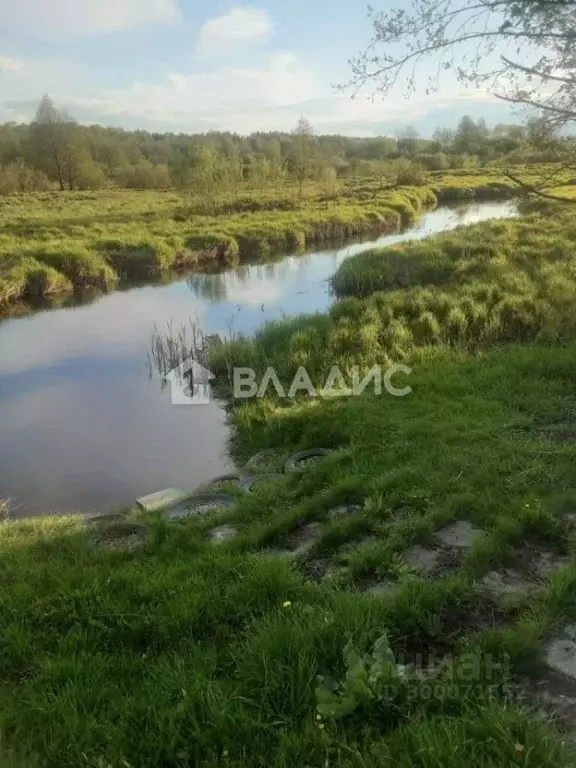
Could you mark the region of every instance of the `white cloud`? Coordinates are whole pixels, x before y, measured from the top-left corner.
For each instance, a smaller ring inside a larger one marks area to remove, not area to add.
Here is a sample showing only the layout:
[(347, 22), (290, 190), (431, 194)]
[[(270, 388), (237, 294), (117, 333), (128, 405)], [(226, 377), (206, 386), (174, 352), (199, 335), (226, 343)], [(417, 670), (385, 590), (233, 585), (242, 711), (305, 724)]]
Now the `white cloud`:
[[(265, 58), (260, 67), (246, 68), (223, 67), (207, 73), (171, 74), (161, 83), (135, 82), (130, 89), (105, 91), (98, 99), (107, 105), (102, 111), (102, 104), (94, 105), (94, 110), (109, 117), (122, 116), (182, 130), (201, 130), (215, 129), (249, 131), (261, 125), (264, 129), (278, 127), (278, 109), (282, 124), (286, 119), (285, 110), (294, 110), (288, 119), (295, 124), (300, 113), (297, 105), (318, 95), (318, 87), (313, 73), (299, 65), (295, 57), (288, 54), (276, 54)], [(86, 99), (77, 100), (70, 104), (73, 112), (74, 104), (92, 110)]]
[(11, 57), (0, 56), (0, 72), (14, 72), (18, 71), (23, 68), (24, 64), (23, 62), (19, 60)]
[(53, 38), (61, 38), (70, 36), (108, 33), (131, 27), (143, 23), (172, 23), (178, 18), (178, 8), (176, 0), (18, 0), (14, 2), (0, 2), (0, 27), (6, 29), (23, 30), (36, 37)]
[(208, 20), (201, 29), (197, 44), (199, 50), (203, 52), (209, 52), (234, 43), (267, 39), (271, 34), (273, 26), (269, 14), (264, 10), (248, 6), (238, 6), (233, 8), (225, 14)]
[(69, 61), (53, 59), (27, 59), (20, 70), (13, 69), (1, 72), (2, 96), (0, 103), (0, 121), (33, 117), (41, 92), (47, 92), (81, 122), (163, 131), (201, 132), (221, 130), (245, 134), (255, 131), (291, 130), (302, 114), (306, 115), (319, 133), (342, 133), (359, 136), (379, 135), (399, 125), (415, 124), (424, 135), (431, 134), (437, 123), (451, 124), (467, 112), (474, 117), (485, 116), (491, 123), (495, 119), (490, 110), (500, 109), (496, 122), (507, 120), (505, 107), (496, 106), (492, 96), (473, 90), (463, 92), (457, 84), (449, 84), (440, 93), (408, 101), (399, 93), (384, 101), (359, 98), (351, 101), (345, 94), (333, 93), (317, 72), (305, 66), (292, 53), (256, 54), (250, 51), (251, 66), (221, 66), (203, 71), (196, 69), (167, 72), (162, 78), (154, 81), (140, 80), (125, 88), (94, 88), (90, 72), (79, 67), (71, 67)]
[(186, 77), (178, 73), (174, 73), (169, 75), (168, 79), (172, 84), (174, 88), (177, 92), (184, 93), (186, 90), (188, 81)]

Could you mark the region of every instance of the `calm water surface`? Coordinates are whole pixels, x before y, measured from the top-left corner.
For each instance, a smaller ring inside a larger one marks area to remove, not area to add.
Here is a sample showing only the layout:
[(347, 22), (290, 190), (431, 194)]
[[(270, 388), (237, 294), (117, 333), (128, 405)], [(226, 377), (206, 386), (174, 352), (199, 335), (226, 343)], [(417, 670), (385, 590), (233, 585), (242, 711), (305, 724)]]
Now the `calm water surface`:
[(228, 434), (223, 407), (215, 402), (207, 406), (171, 406), (169, 388), (162, 390), (158, 378), (150, 378), (146, 360), (154, 323), (161, 327), (171, 319), (176, 327), (196, 316), (205, 332), (227, 334), (231, 324), (235, 332), (251, 333), (268, 319), (326, 309), (333, 301), (327, 281), (346, 256), (366, 248), (424, 236), (488, 218), (514, 216), (515, 209), (512, 203), (484, 203), (429, 212), (410, 231), (343, 248), (288, 257), (273, 263), (239, 267), (211, 275), (194, 275), (168, 285), (139, 287), (101, 297), (96, 302), (67, 309), (41, 311), (31, 317), (7, 320), (0, 324), (0, 498), (11, 497), (20, 505), (17, 515), (110, 508), (129, 504), (138, 496), (171, 486), (190, 488), (232, 468), (226, 449)]

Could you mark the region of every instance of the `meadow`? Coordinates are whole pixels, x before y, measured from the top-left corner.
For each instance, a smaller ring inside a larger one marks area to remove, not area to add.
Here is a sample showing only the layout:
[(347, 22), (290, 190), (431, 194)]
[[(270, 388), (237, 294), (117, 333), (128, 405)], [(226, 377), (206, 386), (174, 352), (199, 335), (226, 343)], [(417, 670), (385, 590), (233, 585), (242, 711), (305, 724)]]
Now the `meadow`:
[[(258, 259), (357, 236), (393, 232), (413, 222), (421, 211), (440, 203), (474, 199), (503, 199), (517, 194), (519, 189), (496, 168), (430, 175), (424, 187), (393, 187), (385, 178), (345, 180), (329, 193), (317, 183), (306, 183), (301, 198), (296, 184), (289, 183), (276, 188), (249, 189), (214, 196), (180, 195), (173, 191), (108, 190), (88, 192), (44, 192), (0, 197), (0, 306), (29, 297), (68, 293), (93, 287), (110, 291), (122, 280), (166, 275), (174, 271), (198, 269), (207, 264), (233, 264), (239, 260)], [(541, 166), (524, 168), (527, 181), (541, 173)]]
[[(566, 768), (574, 764), (573, 711), (576, 693), (565, 680), (560, 696), (544, 660), (547, 643), (576, 618), (575, 516), (576, 400), (574, 388), (576, 270), (574, 217), (570, 206), (533, 206), (518, 219), (483, 223), (424, 240), (360, 254), (345, 261), (332, 280), (339, 299), (328, 312), (265, 325), (253, 338), (234, 338), (208, 347), (210, 363), (225, 394), (232, 366), (273, 367), (286, 382), (304, 365), (314, 383), (324, 382), (330, 367), (406, 364), (413, 372), (397, 376), (397, 386), (409, 384), (413, 392), (401, 398), (367, 392), (357, 397), (280, 399), (272, 394), (255, 402), (233, 403), (233, 452), (240, 466), (258, 450), (277, 449), (262, 471), (278, 472), (292, 451), (325, 446), (334, 453), (246, 494), (231, 486), (238, 503), (225, 510), (170, 526), (156, 514), (127, 510), (127, 518), (151, 526), (143, 548), (112, 552), (89, 545), (90, 528), (77, 517), (0, 522), (0, 763), (16, 768), (217, 766), (398, 768)], [(476, 533), (470, 547), (443, 546), (441, 536), (456, 521), (468, 523)], [(220, 525), (234, 525), (237, 536), (216, 545), (209, 534)], [(427, 571), (415, 564), (414, 552), (438, 554)], [(514, 573), (521, 589), (495, 589)]]

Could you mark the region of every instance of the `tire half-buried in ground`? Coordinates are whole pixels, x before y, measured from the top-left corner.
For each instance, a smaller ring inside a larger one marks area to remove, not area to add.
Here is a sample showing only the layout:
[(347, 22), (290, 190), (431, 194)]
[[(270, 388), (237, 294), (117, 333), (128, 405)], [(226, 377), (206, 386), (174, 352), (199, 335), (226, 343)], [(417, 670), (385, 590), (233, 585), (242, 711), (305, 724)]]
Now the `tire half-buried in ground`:
[(287, 473), (297, 473), (305, 471), (308, 465), (314, 463), (322, 458), (331, 454), (334, 449), (320, 448), (298, 452), (289, 456), (286, 462), (284, 470)]
[(89, 513), (83, 516), (79, 524), (84, 526), (89, 525), (97, 525), (105, 523), (119, 522), (125, 520), (125, 514), (111, 512), (109, 513)]
[(275, 448), (268, 448), (256, 454), (249, 459), (245, 465), (247, 469), (257, 470), (264, 466), (274, 464), (281, 456), (286, 454), (286, 451)]
[(285, 475), (279, 474), (263, 474), (249, 477), (246, 477), (241, 484), (241, 488), (247, 492), (253, 491), (256, 486), (268, 482), (273, 482), (285, 479)]
[(209, 481), (206, 485), (215, 489), (218, 489), (220, 486), (234, 484), (240, 486), (242, 482), (246, 477), (246, 473), (238, 472), (236, 473), (232, 473), (219, 476)]
[(227, 494), (221, 493), (206, 493), (194, 495), (169, 508), (163, 513), (162, 518), (168, 522), (178, 522), (191, 517), (199, 517), (221, 509), (233, 506), (236, 502), (235, 498)]
[(88, 541), (90, 546), (96, 548), (100, 548), (108, 550), (125, 551), (132, 551), (143, 545), (149, 532), (149, 528), (145, 525), (126, 522), (113, 522), (90, 535)]

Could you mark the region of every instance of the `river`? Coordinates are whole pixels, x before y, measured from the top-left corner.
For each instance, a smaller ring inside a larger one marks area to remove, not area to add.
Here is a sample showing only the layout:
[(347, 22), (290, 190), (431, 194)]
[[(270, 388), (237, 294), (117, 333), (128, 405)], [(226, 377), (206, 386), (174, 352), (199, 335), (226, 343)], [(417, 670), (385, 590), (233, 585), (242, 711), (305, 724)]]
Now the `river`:
[(240, 266), (214, 274), (195, 274), (166, 285), (146, 285), (108, 294), (93, 302), (64, 309), (44, 310), (28, 317), (7, 319), (0, 323), (0, 498), (12, 497), (16, 505), (15, 516), (59, 512), (109, 509), (129, 505), (137, 497), (170, 486), (192, 488), (232, 468), (227, 452), (228, 429), (224, 409), (218, 402), (195, 406), (172, 406), (169, 387), (162, 389), (158, 378), (150, 377), (147, 360), (154, 323), (160, 328), (171, 319), (175, 328), (195, 316), (206, 333), (252, 332), (268, 320), (295, 314), (326, 310), (332, 302), (328, 280), (346, 256), (375, 245), (387, 245), (495, 217), (515, 216), (515, 204), (494, 202), (439, 209), (425, 214), (414, 227), (402, 233), (331, 250), (293, 255), (268, 263)]

